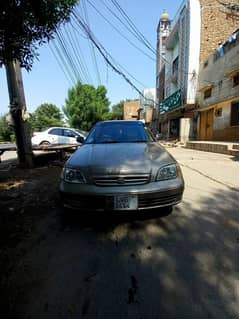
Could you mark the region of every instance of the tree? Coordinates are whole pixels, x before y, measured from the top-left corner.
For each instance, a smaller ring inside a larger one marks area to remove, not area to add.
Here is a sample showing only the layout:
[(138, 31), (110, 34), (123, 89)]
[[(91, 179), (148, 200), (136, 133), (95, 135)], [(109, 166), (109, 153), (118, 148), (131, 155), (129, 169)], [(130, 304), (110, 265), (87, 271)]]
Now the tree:
[(45, 103), (41, 105), (33, 112), (33, 113), (30, 121), (32, 129), (36, 131), (42, 131), (50, 127), (55, 126), (64, 126), (63, 115), (56, 105), (52, 104)]
[(122, 120), (123, 118), (123, 109), (124, 101), (120, 101), (120, 102), (112, 106), (112, 110), (110, 115), (112, 120)]
[(6, 115), (0, 117), (0, 142), (9, 142), (14, 140), (14, 132), (12, 127), (8, 125), (7, 121), (6, 120)]
[(78, 82), (76, 86), (68, 91), (68, 97), (66, 101), (65, 107), (63, 107), (63, 111), (68, 119), (70, 126), (80, 129), (88, 131), (96, 122), (106, 119), (109, 112), (109, 101), (106, 96), (107, 92), (106, 88), (103, 86), (99, 86), (96, 88), (90, 85), (84, 85)]
[(19, 163), (26, 167), (32, 167), (32, 152), (29, 126), (26, 120), (26, 106), (21, 73), (21, 67), (25, 68), (29, 71), (32, 67), (34, 59), (38, 56), (37, 47), (42, 44), (47, 42), (54, 37), (54, 34), (61, 23), (69, 20), (70, 14), (78, 0), (46, 0), (42, 1), (30, 0), (1, 0), (0, 5), (0, 66), (5, 64), (7, 77), (10, 103), (10, 112), (14, 125), (18, 154)]
[(18, 60), (21, 66), (29, 70), (31, 69), (34, 59), (37, 55), (37, 46), (47, 42), (54, 37), (55, 32), (61, 23), (68, 20), (71, 12), (75, 5), (80, 0), (46, 0), (42, 1), (30, 0), (1, 0), (0, 7), (0, 64), (5, 64), (14, 60)]

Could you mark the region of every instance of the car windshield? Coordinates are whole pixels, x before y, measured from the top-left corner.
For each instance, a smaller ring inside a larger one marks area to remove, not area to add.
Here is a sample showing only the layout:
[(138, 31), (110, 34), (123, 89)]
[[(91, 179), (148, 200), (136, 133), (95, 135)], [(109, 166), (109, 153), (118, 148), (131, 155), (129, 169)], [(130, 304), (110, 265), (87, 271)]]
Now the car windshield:
[(76, 132), (81, 135), (86, 136), (88, 135), (88, 132), (83, 130), (77, 129), (75, 129)]
[(144, 126), (141, 122), (136, 121), (134, 122), (121, 121), (117, 122), (103, 122), (96, 124), (90, 132), (84, 144), (89, 144), (112, 143), (130, 143), (151, 142), (155, 141), (153, 136), (150, 131), (146, 128)]

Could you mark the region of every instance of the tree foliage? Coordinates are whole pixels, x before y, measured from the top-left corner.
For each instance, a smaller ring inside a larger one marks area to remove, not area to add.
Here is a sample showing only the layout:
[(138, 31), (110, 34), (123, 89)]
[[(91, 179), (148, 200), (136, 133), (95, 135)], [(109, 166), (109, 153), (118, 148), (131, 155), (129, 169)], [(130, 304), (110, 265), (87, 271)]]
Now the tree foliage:
[(106, 119), (109, 112), (109, 101), (106, 96), (107, 92), (106, 88), (103, 86), (99, 86), (96, 88), (91, 85), (81, 84), (79, 81), (76, 86), (68, 91), (68, 97), (66, 100), (65, 108), (64, 106), (63, 111), (68, 119), (70, 126), (80, 129), (88, 131), (96, 122)]
[(120, 101), (120, 102), (112, 106), (111, 117), (112, 120), (122, 120), (123, 118), (123, 109), (124, 101)]
[(55, 126), (63, 126), (64, 124), (63, 119), (63, 115), (57, 106), (53, 104), (44, 103), (38, 107), (32, 115), (30, 122), (31, 124), (32, 129), (36, 131), (42, 131), (50, 127)]
[(14, 132), (12, 127), (7, 123), (6, 118), (7, 115), (5, 115), (0, 117), (0, 142), (9, 142), (14, 140), (15, 138)]
[(79, 0), (8, 0), (0, 0), (0, 65), (16, 59), (20, 61), (21, 66), (29, 70), (31, 69), (33, 63), (34, 57), (37, 57), (37, 46), (48, 41), (54, 37), (54, 32), (56, 31), (60, 24), (68, 20), (71, 12), (74, 7)]

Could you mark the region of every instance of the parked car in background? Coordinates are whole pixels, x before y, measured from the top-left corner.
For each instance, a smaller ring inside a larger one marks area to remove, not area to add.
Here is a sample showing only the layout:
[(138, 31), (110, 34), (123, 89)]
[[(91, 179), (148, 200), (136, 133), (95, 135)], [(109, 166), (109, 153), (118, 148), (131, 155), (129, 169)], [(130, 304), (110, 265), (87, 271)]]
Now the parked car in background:
[(31, 141), (33, 146), (36, 145), (36, 146), (43, 145), (64, 144), (77, 144), (77, 137), (81, 137), (85, 138), (87, 136), (83, 134), (83, 133), (71, 128), (61, 127), (52, 127), (42, 132), (34, 132)]
[(77, 129), (75, 129), (77, 132), (81, 134), (81, 136), (86, 137), (87, 136), (89, 132), (83, 130)]
[(60, 192), (63, 205), (67, 208), (87, 210), (140, 210), (166, 207), (170, 208), (181, 201), (184, 189), (184, 181), (179, 165), (163, 146), (159, 145), (150, 131), (139, 121), (107, 121), (97, 123), (91, 130), (88, 136), (81, 147), (72, 155), (66, 163), (61, 175), (60, 188)]

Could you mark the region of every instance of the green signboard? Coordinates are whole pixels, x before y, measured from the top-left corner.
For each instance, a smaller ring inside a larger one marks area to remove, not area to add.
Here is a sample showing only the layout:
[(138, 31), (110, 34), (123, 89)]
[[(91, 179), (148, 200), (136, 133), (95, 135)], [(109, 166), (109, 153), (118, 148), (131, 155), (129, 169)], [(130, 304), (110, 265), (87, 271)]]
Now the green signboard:
[(160, 109), (160, 114), (168, 112), (181, 106), (182, 104), (181, 94), (181, 90), (179, 89), (167, 98), (161, 102), (159, 107)]

